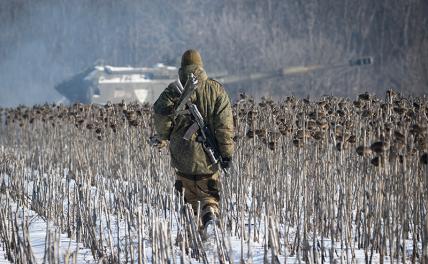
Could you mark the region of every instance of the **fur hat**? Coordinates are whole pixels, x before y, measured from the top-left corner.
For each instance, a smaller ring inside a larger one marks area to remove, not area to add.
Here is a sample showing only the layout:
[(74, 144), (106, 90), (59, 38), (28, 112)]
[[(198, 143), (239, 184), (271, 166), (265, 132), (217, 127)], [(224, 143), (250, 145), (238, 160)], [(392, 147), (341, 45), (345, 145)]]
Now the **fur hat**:
[(181, 67), (183, 68), (189, 65), (193, 65), (193, 64), (203, 67), (203, 64), (201, 56), (199, 52), (195, 50), (191, 49), (190, 49), (186, 51), (185, 51), (183, 55), (182, 54)]

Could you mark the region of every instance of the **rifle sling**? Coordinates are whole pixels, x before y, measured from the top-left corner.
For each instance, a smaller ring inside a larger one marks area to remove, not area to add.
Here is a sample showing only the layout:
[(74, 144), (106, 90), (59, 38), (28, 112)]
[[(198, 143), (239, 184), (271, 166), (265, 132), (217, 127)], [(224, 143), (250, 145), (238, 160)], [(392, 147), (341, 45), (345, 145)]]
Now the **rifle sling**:
[(186, 83), (183, 90), (180, 98), (180, 102), (176, 109), (176, 112), (183, 110), (190, 99), (190, 98), (195, 90), (196, 90), (198, 81), (191, 78), (189, 78)]

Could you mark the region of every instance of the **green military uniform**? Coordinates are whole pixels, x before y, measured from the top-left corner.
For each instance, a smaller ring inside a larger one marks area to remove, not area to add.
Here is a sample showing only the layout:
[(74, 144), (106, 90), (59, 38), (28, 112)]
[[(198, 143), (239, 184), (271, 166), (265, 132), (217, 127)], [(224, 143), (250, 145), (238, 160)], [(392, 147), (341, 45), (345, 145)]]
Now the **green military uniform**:
[[(177, 173), (176, 190), (181, 191), (185, 188), (185, 200), (191, 204), (196, 212), (198, 200), (201, 204), (201, 215), (204, 223), (219, 213), (218, 207), (219, 197), (219, 164), (212, 164), (198, 139), (198, 133), (193, 134), (189, 141), (182, 138), (193, 123), (191, 115), (183, 114), (175, 116), (175, 109), (179, 103), (180, 96), (172, 83), (167, 87), (154, 104), (154, 118), (156, 130), (160, 139), (170, 141), (171, 162)], [(190, 99), (198, 108), (205, 122), (215, 137), (221, 157), (231, 158), (234, 150), (233, 137), (233, 118), (230, 100), (222, 85), (218, 82), (208, 78), (204, 70), (201, 58), (198, 52), (193, 50), (188, 50), (183, 54), (181, 66), (179, 70), (180, 81), (184, 85), (189, 74), (193, 73), (198, 81), (197, 87)]]

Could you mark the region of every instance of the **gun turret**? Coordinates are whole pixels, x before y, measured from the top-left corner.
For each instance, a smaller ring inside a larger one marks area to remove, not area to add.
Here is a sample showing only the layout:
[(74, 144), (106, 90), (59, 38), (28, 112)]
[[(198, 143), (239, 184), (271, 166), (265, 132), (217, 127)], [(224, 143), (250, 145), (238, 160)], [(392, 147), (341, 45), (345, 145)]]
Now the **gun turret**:
[(352, 67), (356, 67), (368, 65), (373, 64), (374, 60), (373, 57), (363, 57), (361, 58), (351, 59), (346, 63), (326, 65), (312, 65), (306, 66), (286, 67), (278, 70), (266, 72), (242, 74), (236, 75), (231, 75), (223, 74), (225, 75), (214, 76), (214, 78), (225, 84), (229, 84), (234, 83), (251, 80), (260, 80), (270, 78), (279, 77), (283, 77), (309, 73), (318, 71), (334, 69)]

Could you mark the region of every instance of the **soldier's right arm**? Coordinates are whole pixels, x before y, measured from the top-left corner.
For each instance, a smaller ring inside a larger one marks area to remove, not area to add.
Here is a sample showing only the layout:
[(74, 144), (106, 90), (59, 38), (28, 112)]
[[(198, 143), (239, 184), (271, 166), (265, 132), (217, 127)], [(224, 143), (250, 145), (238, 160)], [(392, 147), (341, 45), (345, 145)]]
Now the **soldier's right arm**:
[(157, 100), (154, 104), (153, 109), (154, 107), (154, 125), (159, 138), (159, 139), (164, 140), (169, 140), (171, 132), (173, 128), (173, 120), (175, 108), (175, 104), (177, 100), (177, 93), (175, 90), (175, 88), (170, 85), (163, 91)]
[(215, 109), (213, 118), (213, 122), (215, 131), (215, 135), (220, 153), (223, 156), (221, 157), (230, 159), (232, 157), (234, 150), (234, 140), (233, 142), (234, 130), (233, 117), (230, 99), (228, 95), (222, 86), (221, 86), (219, 95), (216, 100), (215, 105)]

